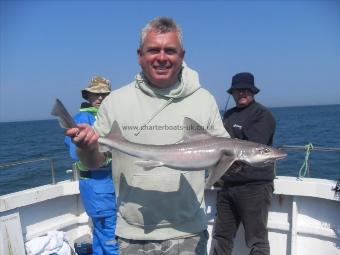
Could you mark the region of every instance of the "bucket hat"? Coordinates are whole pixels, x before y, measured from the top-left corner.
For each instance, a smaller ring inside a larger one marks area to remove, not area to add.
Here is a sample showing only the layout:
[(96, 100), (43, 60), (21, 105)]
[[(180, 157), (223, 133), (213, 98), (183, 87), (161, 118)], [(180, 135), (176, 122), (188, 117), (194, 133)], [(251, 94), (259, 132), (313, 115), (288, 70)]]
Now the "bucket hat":
[(226, 91), (230, 94), (232, 94), (232, 90), (235, 89), (247, 89), (251, 90), (253, 94), (257, 94), (260, 90), (255, 86), (254, 81), (254, 75), (248, 72), (243, 72), (237, 74), (232, 77), (232, 82), (231, 87)]
[(110, 81), (100, 76), (95, 76), (91, 78), (89, 86), (81, 90), (82, 96), (86, 101), (88, 98), (88, 93), (109, 93), (111, 92), (111, 88)]

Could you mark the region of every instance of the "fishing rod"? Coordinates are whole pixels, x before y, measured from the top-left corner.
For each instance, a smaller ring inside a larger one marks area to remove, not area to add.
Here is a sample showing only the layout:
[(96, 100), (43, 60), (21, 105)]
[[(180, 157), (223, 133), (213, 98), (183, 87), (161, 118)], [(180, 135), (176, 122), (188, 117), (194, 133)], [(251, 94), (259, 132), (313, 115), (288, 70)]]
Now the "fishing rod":
[(222, 117), (222, 120), (227, 110), (227, 109), (230, 99), (231, 96), (230, 93), (227, 99), (227, 101), (225, 105)]

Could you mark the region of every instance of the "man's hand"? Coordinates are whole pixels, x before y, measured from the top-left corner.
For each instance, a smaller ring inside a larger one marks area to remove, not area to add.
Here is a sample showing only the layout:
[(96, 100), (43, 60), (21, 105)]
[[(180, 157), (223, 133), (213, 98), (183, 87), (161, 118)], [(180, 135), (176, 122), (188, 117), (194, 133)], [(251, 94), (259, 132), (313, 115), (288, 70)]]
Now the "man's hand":
[(99, 135), (95, 132), (93, 128), (87, 124), (79, 124), (74, 128), (67, 129), (65, 134), (72, 138), (72, 142), (77, 146), (77, 153), (79, 158), (84, 165), (90, 169), (98, 168), (102, 165), (105, 160), (104, 154), (98, 151), (98, 142)]
[(71, 137), (72, 138), (72, 142), (79, 148), (84, 149), (92, 147), (97, 143), (99, 136), (94, 130), (92, 127), (87, 124), (78, 124), (77, 127), (66, 130), (66, 135)]

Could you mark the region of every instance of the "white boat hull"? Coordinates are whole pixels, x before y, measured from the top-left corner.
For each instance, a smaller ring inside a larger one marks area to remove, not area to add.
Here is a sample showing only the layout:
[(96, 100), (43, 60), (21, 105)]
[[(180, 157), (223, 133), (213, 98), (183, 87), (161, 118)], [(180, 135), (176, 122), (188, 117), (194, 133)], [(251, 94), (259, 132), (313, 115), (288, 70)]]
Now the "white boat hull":
[[(319, 179), (306, 178), (300, 181), (293, 177), (278, 177), (274, 182), (275, 189), (269, 214), (268, 219), (269, 238), (272, 255), (300, 255), (304, 254), (313, 255), (340, 255), (340, 203), (339, 198), (332, 189), (336, 185), (335, 181)], [(209, 218), (209, 222), (208, 229), (211, 236), (213, 230), (214, 218), (216, 214), (215, 201), (217, 191), (211, 190), (206, 191), (207, 214)], [(233, 255), (245, 254), (249, 254), (249, 250), (246, 245), (244, 239), (244, 231), (241, 225), (233, 244), (235, 245)], [(211, 247), (208, 247), (209, 252)]]
[[(339, 198), (332, 189), (336, 185), (335, 181), (305, 178), (302, 182), (292, 177), (279, 177), (274, 181), (275, 193), (269, 215), (268, 223), (271, 254), (276, 255), (299, 255), (303, 254), (316, 255), (340, 255), (340, 205)], [(60, 230), (66, 232), (72, 248), (75, 240), (83, 238), (91, 233), (90, 221), (83, 208), (79, 195), (78, 182), (65, 181), (54, 185), (48, 185), (10, 194), (0, 197), (0, 255), (20, 255), (24, 254), (24, 242), (43, 235), (52, 230)], [(207, 215), (209, 222), (208, 229), (211, 237), (216, 212), (215, 205), (216, 196), (218, 189), (206, 190)], [(248, 250), (243, 240), (243, 228), (240, 226), (235, 242), (234, 254), (247, 254)], [(209, 241), (208, 252), (213, 244)]]

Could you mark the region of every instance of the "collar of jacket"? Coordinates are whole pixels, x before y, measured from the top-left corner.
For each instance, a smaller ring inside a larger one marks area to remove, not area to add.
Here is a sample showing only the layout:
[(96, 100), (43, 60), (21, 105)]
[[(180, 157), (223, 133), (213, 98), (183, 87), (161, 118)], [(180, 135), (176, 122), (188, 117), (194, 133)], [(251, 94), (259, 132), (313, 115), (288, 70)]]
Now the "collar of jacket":
[(135, 78), (136, 82), (136, 87), (138, 88), (150, 96), (154, 97), (177, 98), (183, 98), (190, 95), (196, 91), (201, 87), (200, 84), (198, 74), (197, 72), (191, 69), (184, 63), (183, 63), (181, 71), (179, 75), (178, 81), (173, 85), (168, 88), (163, 89), (159, 89), (152, 86), (146, 78), (143, 72), (138, 73)]

